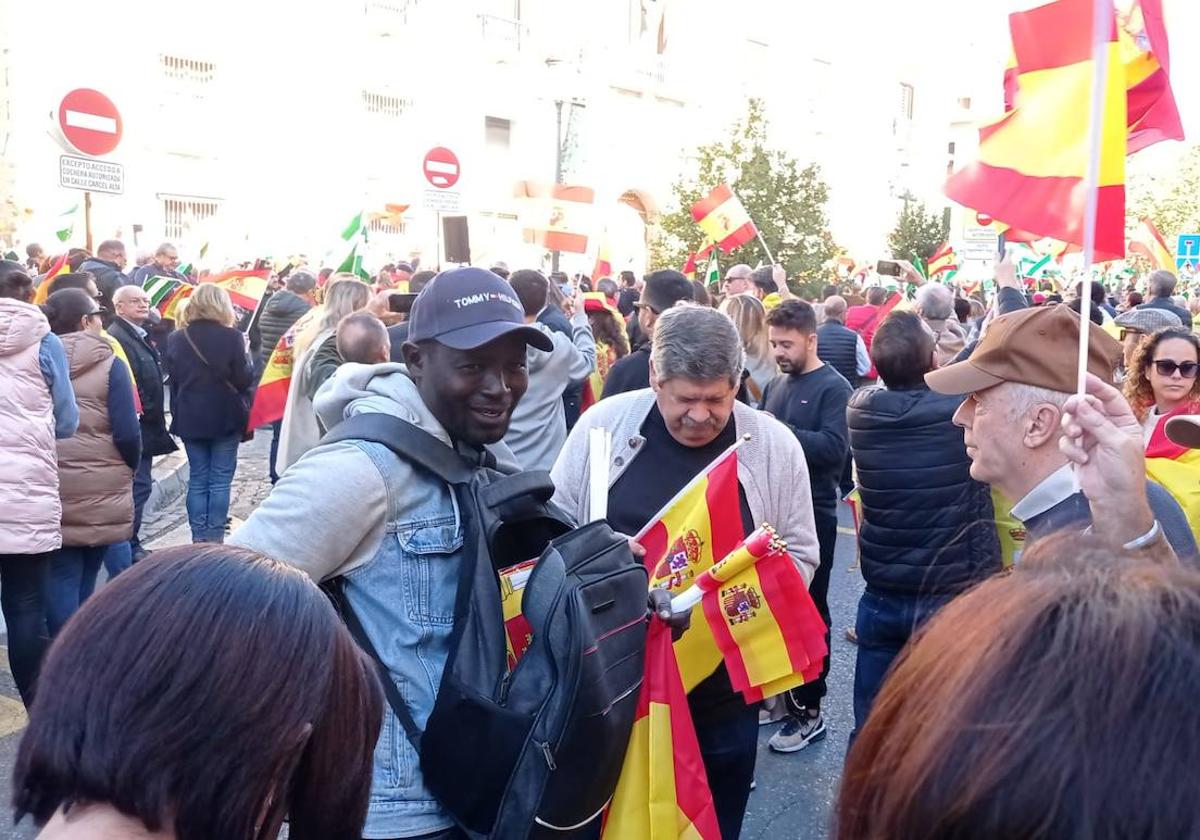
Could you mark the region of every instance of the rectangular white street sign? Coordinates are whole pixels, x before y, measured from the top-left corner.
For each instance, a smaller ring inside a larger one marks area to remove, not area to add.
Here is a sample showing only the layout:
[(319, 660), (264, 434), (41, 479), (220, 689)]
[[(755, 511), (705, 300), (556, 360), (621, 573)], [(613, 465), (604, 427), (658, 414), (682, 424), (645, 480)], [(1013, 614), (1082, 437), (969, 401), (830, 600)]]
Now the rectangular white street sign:
[(110, 162), (62, 154), (60, 158), (60, 183), (62, 187), (102, 193), (119, 194), (123, 193), (124, 181), (124, 171), (122, 165)]

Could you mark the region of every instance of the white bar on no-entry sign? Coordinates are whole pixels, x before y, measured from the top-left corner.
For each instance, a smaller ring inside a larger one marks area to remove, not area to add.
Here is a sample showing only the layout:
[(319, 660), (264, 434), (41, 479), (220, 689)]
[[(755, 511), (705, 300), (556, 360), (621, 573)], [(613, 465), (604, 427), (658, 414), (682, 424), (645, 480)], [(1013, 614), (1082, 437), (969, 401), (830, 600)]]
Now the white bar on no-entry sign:
[(69, 110), (65, 111), (65, 121), (68, 126), (114, 134), (117, 132), (117, 121), (113, 118), (78, 111)]
[(426, 171), (430, 172), (450, 174), (457, 174), (458, 170), (458, 166), (453, 163), (430, 160), (425, 162)]

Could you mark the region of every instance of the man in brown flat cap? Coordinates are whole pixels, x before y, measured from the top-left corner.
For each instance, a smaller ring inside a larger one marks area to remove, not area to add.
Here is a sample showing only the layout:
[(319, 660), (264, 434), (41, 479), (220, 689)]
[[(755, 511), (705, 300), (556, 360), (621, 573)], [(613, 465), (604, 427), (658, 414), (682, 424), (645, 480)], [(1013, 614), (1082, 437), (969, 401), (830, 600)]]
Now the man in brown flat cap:
[[(1088, 498), (1079, 489), (1070, 462), (1060, 450), (1064, 407), (1076, 387), (1080, 317), (1064, 305), (1023, 310), (994, 318), (968, 359), (925, 375), (931, 389), (944, 394), (967, 394), (953, 421), (964, 429), (972, 477), (993, 486), (1014, 503), (1012, 513), (1035, 538), (1062, 529), (1083, 530), (1093, 522)], [(1179, 504), (1159, 485), (1147, 482), (1147, 496), (1153, 522), (1130, 523), (1137, 533), (1130, 542), (1162, 532), (1184, 562), (1198, 562), (1197, 545)], [(1121, 356), (1121, 344), (1099, 329), (1089, 331), (1088, 370), (1104, 382), (1111, 382), (1114, 366)]]

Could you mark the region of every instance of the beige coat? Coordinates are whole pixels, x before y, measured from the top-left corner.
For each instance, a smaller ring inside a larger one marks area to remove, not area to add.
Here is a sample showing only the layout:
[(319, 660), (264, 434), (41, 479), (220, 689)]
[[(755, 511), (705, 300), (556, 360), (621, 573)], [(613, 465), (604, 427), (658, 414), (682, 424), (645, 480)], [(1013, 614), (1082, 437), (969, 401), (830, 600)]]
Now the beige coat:
[(80, 421), (75, 436), (58, 442), (58, 462), (60, 493), (62, 505), (62, 541), (64, 546), (95, 546), (110, 545), (131, 538), (133, 517), (132, 472), (120, 455), (113, 441), (108, 408), (109, 375), (116, 356), (103, 336), (81, 331), (60, 336), (66, 351), (71, 380), (79, 409)]

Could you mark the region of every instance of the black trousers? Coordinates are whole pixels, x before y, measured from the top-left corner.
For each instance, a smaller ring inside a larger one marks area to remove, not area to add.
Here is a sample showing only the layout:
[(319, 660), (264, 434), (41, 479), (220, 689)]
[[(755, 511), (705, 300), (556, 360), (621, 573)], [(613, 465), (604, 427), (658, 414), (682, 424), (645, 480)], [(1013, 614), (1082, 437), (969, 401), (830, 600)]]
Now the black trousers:
[(696, 733), (723, 840), (736, 840), (740, 834), (755, 768), (757, 749), (759, 704), (746, 706), (736, 714), (712, 723), (707, 722), (696, 725)]
[[(815, 517), (816, 532), (819, 545), (820, 564), (809, 587), (809, 592), (826, 626), (825, 638), (827, 649), (831, 641), (828, 593), (837, 535), (838, 522), (836, 514), (817, 513)], [(787, 696), (789, 711), (796, 714), (801, 707), (811, 710), (819, 710), (826, 691), (826, 680), (830, 665), (830, 657), (827, 653), (818, 679), (791, 690)]]

